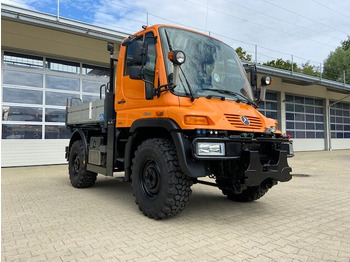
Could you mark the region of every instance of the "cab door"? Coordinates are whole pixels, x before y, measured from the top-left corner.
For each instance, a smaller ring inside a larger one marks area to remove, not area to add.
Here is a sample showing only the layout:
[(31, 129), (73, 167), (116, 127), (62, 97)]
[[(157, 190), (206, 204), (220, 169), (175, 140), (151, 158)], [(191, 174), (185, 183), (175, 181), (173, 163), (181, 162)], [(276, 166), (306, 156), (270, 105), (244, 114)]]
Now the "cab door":
[[(116, 100), (115, 107), (117, 114), (117, 121), (116, 125), (119, 127), (130, 126), (134, 120), (148, 116), (152, 116), (145, 108), (156, 105), (159, 102), (154, 95), (154, 88), (158, 86), (157, 62), (156, 39), (153, 32), (151, 31), (140, 36), (134, 41), (126, 47), (122, 47), (121, 50), (125, 55), (120, 55), (119, 58), (124, 60), (123, 66), (118, 67), (118, 76), (122, 79), (117, 79)], [(146, 62), (143, 68), (144, 76), (144, 80), (136, 80), (130, 78), (130, 67), (134, 65), (133, 60), (135, 45), (135, 41), (142, 40), (148, 42), (148, 49)]]

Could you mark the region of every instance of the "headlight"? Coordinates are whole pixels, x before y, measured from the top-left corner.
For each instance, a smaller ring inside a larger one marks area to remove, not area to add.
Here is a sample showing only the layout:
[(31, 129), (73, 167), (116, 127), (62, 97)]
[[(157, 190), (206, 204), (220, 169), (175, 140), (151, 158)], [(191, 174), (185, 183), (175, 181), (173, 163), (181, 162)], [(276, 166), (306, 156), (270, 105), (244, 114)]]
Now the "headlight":
[(196, 152), (198, 156), (225, 156), (225, 144), (223, 143), (214, 143), (198, 142), (197, 145)]
[(265, 129), (265, 133), (270, 134), (274, 133), (276, 131), (276, 127), (275, 126), (271, 126)]

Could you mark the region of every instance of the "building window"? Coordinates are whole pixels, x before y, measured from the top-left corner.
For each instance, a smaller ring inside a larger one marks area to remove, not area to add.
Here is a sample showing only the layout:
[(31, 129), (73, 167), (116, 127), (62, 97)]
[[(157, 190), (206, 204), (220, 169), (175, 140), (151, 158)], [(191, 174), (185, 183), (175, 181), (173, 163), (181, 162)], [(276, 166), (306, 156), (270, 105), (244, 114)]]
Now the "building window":
[(28, 55), (18, 54), (10, 52), (5, 52), (3, 61), (5, 65), (9, 66), (13, 66), (25, 68), (39, 69), (43, 68), (43, 58), (41, 57), (34, 56)]
[(43, 100), (42, 96), (43, 92), (42, 91), (13, 88), (4, 87), (3, 90), (3, 102), (15, 103), (32, 104), (42, 104)]
[(42, 108), (35, 107), (31, 107), (11, 106), (3, 106), (2, 109), (3, 110), (2, 115), (2, 121), (27, 121), (38, 122), (42, 122)]
[(70, 62), (54, 59), (47, 58), (46, 61), (46, 66), (47, 70), (65, 73), (78, 74), (80, 73), (80, 67), (79, 63)]
[(278, 113), (278, 93), (272, 92), (267, 92), (266, 95), (266, 100), (260, 104), (259, 105), (259, 111), (264, 115), (269, 118), (271, 118), (280, 121)]
[(70, 132), (65, 126), (51, 125), (46, 125), (45, 128), (45, 139), (69, 139), (70, 137)]
[(65, 122), (66, 111), (65, 109), (47, 108), (45, 110), (45, 122)]
[(43, 75), (40, 73), (26, 72), (14, 70), (3, 70), (3, 84), (16, 86), (29, 87), (35, 87), (42, 88), (43, 86)]
[(74, 98), (83, 99), (87, 101), (96, 100), (100, 98), (100, 86), (109, 82), (109, 69), (107, 68), (68, 61), (11, 52), (5, 51), (3, 56), (2, 79), (2, 139), (68, 139), (71, 133), (64, 126), (66, 111), (65, 107), (67, 99)]
[(65, 106), (67, 102), (67, 98), (69, 100), (74, 97), (79, 98), (79, 95), (77, 94), (72, 93), (54, 92), (47, 91), (46, 93), (45, 91), (45, 105), (52, 106)]
[(16, 124), (3, 124), (2, 127), (2, 139), (42, 139), (42, 126), (40, 125), (17, 124)]
[(286, 95), (286, 128), (287, 134), (289, 134), (294, 138), (302, 138), (313, 139), (324, 138), (324, 132), (325, 128), (324, 124), (323, 101), (322, 99), (311, 98), (291, 95)]
[(330, 101), (330, 104), (336, 103), (336, 104), (332, 105), (330, 109), (330, 116), (331, 134), (331, 138), (338, 139), (346, 138), (350, 138), (350, 103), (345, 103), (341, 102), (337, 103), (335, 102), (337, 101)]
[(105, 69), (107, 68), (102, 67), (94, 66), (83, 64), (82, 67), (82, 74), (85, 75), (92, 76), (100, 78), (108, 78), (109, 76), (109, 71)]
[(49, 89), (56, 89), (74, 91), (80, 91), (79, 80), (78, 78), (72, 78), (60, 76), (52, 75), (47, 75), (46, 78), (46, 88)]

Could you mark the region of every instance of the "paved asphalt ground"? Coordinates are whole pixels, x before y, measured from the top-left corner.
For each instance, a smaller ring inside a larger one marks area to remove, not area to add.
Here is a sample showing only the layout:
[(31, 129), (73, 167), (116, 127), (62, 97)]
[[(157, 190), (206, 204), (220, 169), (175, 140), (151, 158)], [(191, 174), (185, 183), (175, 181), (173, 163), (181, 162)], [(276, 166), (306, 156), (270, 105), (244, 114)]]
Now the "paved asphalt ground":
[(261, 199), (252, 203), (238, 203), (227, 200), (217, 188), (197, 184), (192, 187), (193, 193), (185, 210), (177, 216), (168, 220), (156, 221), (146, 218), (135, 205), (130, 184), (120, 182), (115, 179), (99, 176), (94, 187), (87, 189), (76, 189), (71, 186), (68, 177), (66, 165), (16, 168), (3, 168), (1, 176), (1, 261), (345, 261), (350, 262), (350, 150), (327, 152), (298, 152), (289, 162), (293, 169), (293, 179), (286, 183), (281, 183), (274, 187)]

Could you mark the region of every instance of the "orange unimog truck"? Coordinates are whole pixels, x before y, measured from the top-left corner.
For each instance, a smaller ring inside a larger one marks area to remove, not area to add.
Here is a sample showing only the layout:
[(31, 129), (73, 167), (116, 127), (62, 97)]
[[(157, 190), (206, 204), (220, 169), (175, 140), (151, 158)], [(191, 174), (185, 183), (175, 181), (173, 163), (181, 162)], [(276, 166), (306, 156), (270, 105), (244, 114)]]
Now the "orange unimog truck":
[[(262, 77), (258, 88), (256, 67), (252, 66), (247, 69), (250, 80), (234, 49), (221, 41), (204, 34), (181, 28), (164, 25), (148, 26), (144, 26), (142, 31), (128, 37), (122, 42), (118, 59), (113, 58), (113, 44), (107, 44), (111, 57), (110, 83), (100, 87), (100, 100), (74, 105), (72, 98), (67, 104), (66, 126), (71, 129), (72, 134), (69, 145), (66, 149), (66, 158), (69, 163), (69, 175), (72, 186), (79, 188), (90, 187), (95, 183), (97, 174), (113, 176), (114, 172), (124, 171), (123, 181), (131, 182), (137, 205), (146, 216), (155, 219), (161, 219), (173, 216), (182, 211), (190, 197), (192, 184), (199, 183), (218, 187), (228, 199), (246, 202), (258, 199), (279, 181), (284, 182), (291, 179), (287, 158), (293, 155), (292, 141), (278, 130), (277, 120), (267, 118), (258, 111), (258, 103), (264, 100), (267, 85), (272, 81), (269, 76)], [(213, 178), (213, 183), (208, 180), (199, 180), (204, 177)]]

